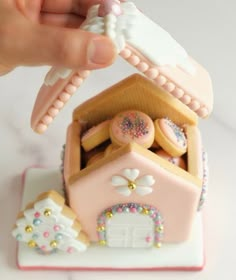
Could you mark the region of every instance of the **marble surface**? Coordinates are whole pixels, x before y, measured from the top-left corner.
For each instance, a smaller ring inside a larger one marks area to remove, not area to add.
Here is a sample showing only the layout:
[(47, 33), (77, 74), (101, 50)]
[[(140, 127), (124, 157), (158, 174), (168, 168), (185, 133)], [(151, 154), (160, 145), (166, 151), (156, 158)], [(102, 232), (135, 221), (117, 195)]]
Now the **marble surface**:
[(0, 90), (1, 94), (0, 111), (0, 218), (1, 225), (0, 244), (0, 273), (1, 279), (41, 279), (45, 277), (58, 280), (95, 279), (118, 279), (125, 277), (132, 279), (202, 279), (234, 279), (236, 275), (235, 268), (235, 255), (236, 247), (235, 243), (236, 229), (235, 223), (236, 205), (234, 200), (236, 196), (236, 190), (233, 179), (235, 168), (236, 151), (235, 147), (236, 135), (236, 98), (234, 93), (235, 57), (236, 41), (231, 30), (236, 24), (236, 20), (234, 16), (235, 0), (218, 1), (206, 0), (193, 1), (153, 0), (146, 1), (138, 0), (136, 2), (142, 10), (169, 31), (188, 51), (191, 55), (208, 69), (212, 76), (215, 95), (215, 111), (208, 120), (200, 121), (200, 126), (204, 143), (209, 155), (210, 173), (211, 171), (209, 198), (204, 212), (205, 220), (206, 268), (200, 272), (91, 272), (87, 271), (79, 272), (35, 271), (27, 272), (19, 271), (16, 266), (16, 243), (10, 234), (13, 225), (19, 208), (22, 190), (21, 183), (21, 174), (27, 166), (58, 166), (60, 162), (60, 151), (65, 139), (66, 128), (71, 119), (71, 113), (78, 104), (119, 80), (134, 72), (132, 68), (119, 59), (111, 68), (95, 72), (72, 99), (43, 136), (36, 135), (30, 128), (30, 117), (37, 91), (48, 68), (20, 68), (8, 75), (0, 78)]

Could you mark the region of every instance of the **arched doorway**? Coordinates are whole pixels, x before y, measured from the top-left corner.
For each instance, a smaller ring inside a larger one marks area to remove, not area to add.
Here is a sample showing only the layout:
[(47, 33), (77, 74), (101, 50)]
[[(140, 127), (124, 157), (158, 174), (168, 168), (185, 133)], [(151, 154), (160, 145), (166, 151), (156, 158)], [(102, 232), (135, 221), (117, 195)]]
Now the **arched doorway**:
[(154, 207), (147, 205), (143, 205), (135, 203), (129, 203), (127, 204), (121, 204), (115, 205), (103, 211), (99, 217), (97, 231), (98, 231), (99, 243), (102, 245), (106, 245), (109, 247), (142, 248), (147, 248), (155, 246), (159, 248), (161, 246), (161, 242), (164, 228), (163, 224), (163, 220), (158, 210)]

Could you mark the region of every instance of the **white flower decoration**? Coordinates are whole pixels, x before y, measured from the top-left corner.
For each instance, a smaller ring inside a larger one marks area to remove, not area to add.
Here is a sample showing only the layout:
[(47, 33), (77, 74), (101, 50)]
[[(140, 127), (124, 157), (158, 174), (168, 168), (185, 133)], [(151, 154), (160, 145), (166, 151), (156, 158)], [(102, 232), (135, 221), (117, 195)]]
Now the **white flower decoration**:
[(151, 186), (155, 183), (155, 179), (150, 175), (146, 175), (139, 178), (138, 178), (140, 171), (137, 169), (125, 169), (121, 172), (123, 176), (118, 175), (114, 175), (112, 178), (112, 185), (117, 188), (116, 189), (117, 192), (125, 196), (130, 196), (133, 191), (142, 196), (152, 193), (153, 190)]

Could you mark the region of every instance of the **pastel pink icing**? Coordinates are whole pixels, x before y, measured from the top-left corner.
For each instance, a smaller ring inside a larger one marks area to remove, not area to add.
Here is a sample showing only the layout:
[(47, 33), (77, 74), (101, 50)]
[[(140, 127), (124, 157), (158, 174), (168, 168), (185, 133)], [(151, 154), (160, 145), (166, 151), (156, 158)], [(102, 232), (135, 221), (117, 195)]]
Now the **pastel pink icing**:
[[(80, 176), (76, 182), (69, 186), (67, 186), (67, 190), (70, 206), (77, 214), (80, 220), (81, 225), (83, 229), (88, 235), (91, 241), (98, 241), (97, 230), (97, 220), (102, 211), (114, 205), (121, 203), (131, 203), (129, 202), (151, 205), (159, 210), (165, 222), (165, 232), (163, 242), (181, 242), (188, 239), (192, 228), (192, 222), (195, 217), (201, 191), (201, 188), (197, 186), (193, 183), (183, 178), (172, 173), (146, 157), (134, 151), (131, 151), (111, 162), (103, 165), (96, 169), (92, 170), (86, 175)], [(112, 185), (111, 180), (112, 176), (121, 174), (123, 168), (136, 168), (140, 170), (140, 177), (144, 175), (152, 175), (156, 181), (153, 187), (153, 191), (151, 195), (141, 196), (134, 192), (128, 197), (120, 195)]]
[(115, 143), (119, 145), (126, 144), (131, 142), (135, 142), (141, 145), (146, 147), (150, 147), (154, 140), (154, 125), (152, 120), (149, 116), (142, 112), (133, 110), (122, 112), (115, 116), (111, 123), (110, 129), (113, 140), (114, 139)]
[(186, 148), (187, 144), (187, 141), (183, 131), (182, 130), (182, 129), (175, 124), (170, 120), (166, 118), (165, 118), (158, 120), (159, 126), (162, 132), (172, 143), (178, 147), (182, 148)]

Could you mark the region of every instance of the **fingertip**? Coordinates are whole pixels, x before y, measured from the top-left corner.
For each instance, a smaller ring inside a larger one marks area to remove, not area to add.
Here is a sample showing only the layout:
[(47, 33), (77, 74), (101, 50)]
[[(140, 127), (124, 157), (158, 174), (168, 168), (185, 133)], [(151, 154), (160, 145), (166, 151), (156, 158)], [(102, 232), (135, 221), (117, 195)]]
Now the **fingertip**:
[(88, 65), (89, 69), (92, 69), (105, 67), (111, 65), (114, 61), (117, 55), (117, 51), (115, 46), (111, 40), (107, 37), (103, 36), (95, 36), (90, 39), (90, 40), (88, 44), (87, 51), (87, 57)]

